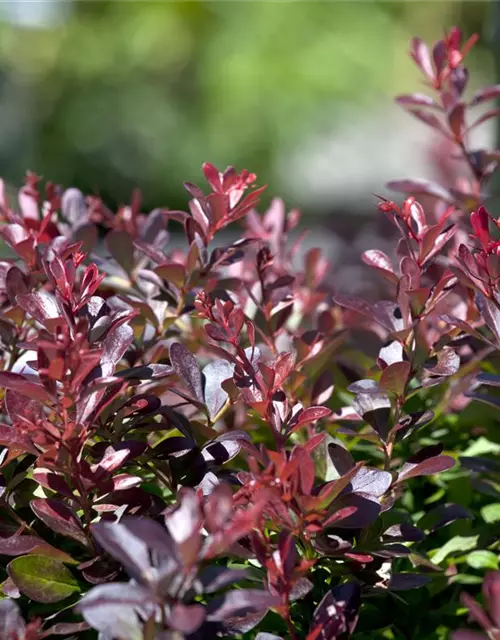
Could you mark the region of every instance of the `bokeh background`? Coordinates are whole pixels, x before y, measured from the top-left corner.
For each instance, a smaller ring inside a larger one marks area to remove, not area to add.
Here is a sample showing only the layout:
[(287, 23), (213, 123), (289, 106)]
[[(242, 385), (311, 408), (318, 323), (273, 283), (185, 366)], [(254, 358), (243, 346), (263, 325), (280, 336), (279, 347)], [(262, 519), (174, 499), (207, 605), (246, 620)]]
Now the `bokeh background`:
[[(422, 79), (407, 54), (409, 38), (415, 34), (432, 41), (454, 24), (459, 24), (467, 35), (478, 31), (483, 39), (468, 62), (472, 72), (471, 89), (496, 79), (495, 4), (488, 2), (391, 2), (235, 1), (217, 2), (18, 0), (0, 3), (0, 173), (10, 184), (20, 185), (27, 169), (53, 181), (101, 195), (112, 207), (128, 201), (135, 186), (142, 189), (145, 209), (160, 206), (185, 209), (187, 198), (182, 182), (202, 183), (201, 164), (207, 160), (222, 168), (229, 164), (254, 171), (269, 186), (267, 199), (280, 194), (289, 206), (303, 209), (308, 226), (330, 226), (346, 236), (360, 228), (359, 216), (376, 216), (374, 192), (383, 194), (385, 181), (403, 176), (426, 177), (435, 172), (436, 147), (425, 126), (391, 103), (395, 94), (423, 89)], [(494, 144), (494, 127), (481, 130), (481, 144)]]

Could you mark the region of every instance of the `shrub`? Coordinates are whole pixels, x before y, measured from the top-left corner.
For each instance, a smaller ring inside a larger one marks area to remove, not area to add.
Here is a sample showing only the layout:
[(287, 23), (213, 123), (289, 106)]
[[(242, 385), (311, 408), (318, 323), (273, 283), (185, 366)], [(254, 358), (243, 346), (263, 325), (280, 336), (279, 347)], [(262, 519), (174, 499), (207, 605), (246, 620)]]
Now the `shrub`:
[[(42, 198), (39, 177), (29, 173), (16, 210), (1, 196), (2, 236), (14, 254), (0, 264), (3, 414), (0, 555), (7, 557), (0, 603), (0, 638), (33, 640), (55, 635), (127, 640), (233, 637), (314, 639), (371, 638), (443, 638), (462, 625), (461, 585), (480, 584), (484, 571), (498, 566), (499, 466), (492, 456), (500, 449), (495, 439), (500, 333), (500, 243), (495, 232), (500, 225), (483, 207), (484, 189), (498, 162), (498, 153), (468, 148), (468, 132), (497, 113), (492, 109), (467, 126), (468, 110), (500, 95), (500, 87), (485, 88), (464, 102), (468, 73), (462, 62), (475, 37), (462, 46), (459, 29), (454, 29), (430, 51), (420, 39), (413, 39), (410, 52), (437, 96), (403, 95), (397, 101), (454, 145), (471, 177), (452, 186), (405, 179), (390, 185), (408, 196), (401, 205), (381, 198), (379, 209), (395, 225), (401, 238), (393, 259), (376, 249), (362, 257), (386, 282), (388, 299), (373, 304), (334, 292), (326, 260), (313, 248), (296, 267), (301, 237), (294, 237), (300, 216), (277, 199), (262, 217), (255, 210), (263, 187), (255, 188), (256, 175), (203, 165), (209, 193), (189, 183), (189, 213), (158, 209), (144, 216), (139, 193), (115, 215), (97, 198), (47, 184)], [(497, 632), (498, 573), (490, 573), (484, 584), (489, 617), (468, 593), (462, 600), (491, 638)], [(237, 221), (245, 223), (240, 239), (228, 246), (211, 248), (215, 234)], [(375, 362), (356, 347), (359, 332), (372, 332), (380, 344)], [(168, 224), (184, 228), (187, 250), (168, 249)], [(427, 197), (426, 211), (414, 196)]]

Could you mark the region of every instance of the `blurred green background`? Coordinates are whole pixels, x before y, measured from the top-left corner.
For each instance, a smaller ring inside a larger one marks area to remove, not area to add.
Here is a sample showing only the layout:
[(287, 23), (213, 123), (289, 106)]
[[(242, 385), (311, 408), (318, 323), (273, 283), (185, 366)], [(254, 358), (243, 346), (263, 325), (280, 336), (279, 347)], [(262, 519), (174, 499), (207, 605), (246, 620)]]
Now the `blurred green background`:
[(229, 164), (257, 172), (261, 183), (269, 184), (269, 196), (282, 195), (288, 204), (317, 215), (370, 206), (372, 190), (382, 191), (383, 182), (411, 171), (425, 174), (426, 128), (391, 105), (393, 94), (423, 89), (421, 79), (407, 55), (409, 38), (417, 34), (430, 41), (439, 38), (452, 24), (459, 24), (467, 35), (476, 30), (485, 36), (470, 61), (474, 87), (494, 79), (493, 56), (488, 48), (491, 5), (487, 2), (309, 2), (151, 2), (19, 0), (0, 4), (0, 175), (19, 186), (27, 169), (66, 186), (74, 185), (102, 196), (112, 205), (128, 202), (134, 186), (143, 190), (145, 208), (162, 205), (184, 209), (187, 198), (182, 186), (184, 180), (202, 184), (201, 163), (209, 160), (222, 169)]

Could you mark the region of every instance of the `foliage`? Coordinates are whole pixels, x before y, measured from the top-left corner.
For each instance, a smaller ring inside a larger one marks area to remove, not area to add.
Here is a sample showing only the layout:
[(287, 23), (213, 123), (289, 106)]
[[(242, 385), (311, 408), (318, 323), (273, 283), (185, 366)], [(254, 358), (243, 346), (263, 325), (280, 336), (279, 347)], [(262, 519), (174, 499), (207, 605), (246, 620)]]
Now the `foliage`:
[[(410, 52), (437, 98), (416, 94), (399, 97), (398, 102), (455, 145), (471, 178), (454, 186), (405, 179), (391, 185), (409, 195), (401, 205), (383, 199), (378, 208), (399, 230), (398, 263), (378, 250), (367, 251), (362, 258), (385, 279), (391, 299), (372, 303), (336, 293), (329, 279), (329, 266), (316, 248), (307, 253), (303, 265), (295, 265), (300, 240), (291, 238), (300, 216), (276, 199), (262, 217), (255, 211), (262, 191), (252, 173), (203, 165), (209, 193), (188, 182), (189, 212), (158, 209), (142, 214), (140, 193), (114, 215), (100, 199), (47, 184), (42, 196), (38, 177), (29, 173), (15, 210), (1, 194), (2, 236), (14, 254), (0, 265), (2, 425), (0, 553), (5, 559), (0, 606), (0, 639), (37, 640), (53, 635), (123, 640), (234, 637), (272, 639), (443, 638), (465, 624), (459, 594), (464, 585), (483, 585), (487, 614), (470, 594), (461, 600), (491, 638), (498, 624), (498, 573), (499, 469), (495, 439), (500, 333), (500, 244), (494, 231), (500, 224), (484, 209), (484, 190), (498, 160), (498, 153), (468, 149), (467, 130), (497, 113), (495, 108), (467, 126), (469, 110), (500, 95), (500, 87), (485, 88), (464, 103), (468, 74), (462, 61), (476, 38), (463, 43), (456, 27), (430, 51), (420, 39), (412, 40)], [(210, 247), (216, 233), (237, 221), (244, 224), (240, 239), (229, 247)], [(187, 250), (168, 250), (168, 224), (183, 224)], [(375, 361), (357, 347), (357, 336), (368, 331), (379, 344)], [(427, 210), (413, 197), (419, 193), (429, 198)], [(475, 638), (470, 631), (456, 631), (455, 638)]]

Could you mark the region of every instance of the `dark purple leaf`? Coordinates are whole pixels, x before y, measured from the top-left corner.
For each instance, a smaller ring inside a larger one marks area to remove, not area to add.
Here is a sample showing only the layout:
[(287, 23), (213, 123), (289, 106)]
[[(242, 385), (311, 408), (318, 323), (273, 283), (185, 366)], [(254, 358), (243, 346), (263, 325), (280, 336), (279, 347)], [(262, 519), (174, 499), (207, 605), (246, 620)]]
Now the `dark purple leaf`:
[(312, 632), (321, 629), (321, 634), (317, 637), (321, 640), (330, 640), (342, 636), (342, 634), (351, 635), (356, 626), (359, 614), (361, 589), (358, 583), (350, 582), (337, 587), (327, 592), (320, 602), (315, 610), (310, 630)]
[(500, 462), (489, 458), (478, 456), (460, 456), (459, 460), (462, 466), (473, 471), (481, 473), (500, 473)]
[(102, 346), (103, 351), (101, 358), (101, 376), (110, 376), (114, 371), (115, 367), (122, 358), (132, 342), (134, 337), (133, 329), (129, 325), (121, 324), (110, 329), (107, 333)]
[(174, 370), (170, 365), (160, 364), (151, 364), (149, 365), (145, 365), (134, 367), (116, 372), (114, 376), (127, 379), (148, 380), (159, 380), (173, 375)]
[(129, 575), (140, 582), (146, 579), (151, 568), (150, 557), (150, 549), (154, 549), (159, 554), (164, 557), (176, 557), (176, 551), (172, 540), (165, 528), (155, 521), (148, 518), (135, 518), (131, 516), (124, 516), (119, 523), (101, 521), (91, 527), (93, 535), (101, 547), (122, 564)]
[(275, 596), (266, 591), (253, 589), (241, 589), (227, 592), (223, 595), (210, 601), (207, 607), (208, 614), (206, 619), (210, 621), (222, 622), (228, 618), (238, 616), (243, 616), (252, 612), (260, 612), (280, 605), (281, 599), (277, 596)]
[(203, 384), (202, 375), (195, 357), (191, 353), (185, 346), (180, 343), (173, 343), (170, 347), (170, 360), (175, 371), (193, 395), (193, 398), (204, 404)]
[(351, 454), (341, 445), (336, 443), (330, 443), (328, 446), (328, 452), (331, 460), (339, 476), (343, 476), (356, 466)]
[(421, 529), (406, 523), (399, 524), (393, 525), (384, 532), (384, 536), (389, 536), (392, 541), (407, 542), (418, 542), (425, 539), (425, 534)]
[(354, 411), (364, 419), (367, 423), (371, 425), (378, 434), (382, 440), (386, 441), (390, 429), (389, 425), (391, 409), (391, 404), (387, 395), (383, 393), (373, 394), (375, 393), (358, 393), (352, 404)]
[(424, 575), (412, 573), (396, 573), (391, 575), (391, 578), (389, 582), (388, 589), (394, 591), (404, 591), (423, 587), (431, 581), (430, 577)]
[(437, 376), (450, 376), (455, 374), (459, 370), (460, 364), (460, 358), (454, 350), (450, 348), (444, 348), (438, 353), (436, 358), (424, 364), (424, 367), (428, 373)]
[(330, 398), (334, 390), (333, 374), (328, 370), (324, 370), (315, 381), (311, 394), (311, 400), (312, 404), (317, 404), (321, 405), (327, 402)]
[(64, 479), (63, 476), (47, 469), (37, 468), (33, 472), (33, 479), (42, 486), (50, 490), (61, 494), (67, 497), (73, 497), (73, 492)]
[(484, 372), (477, 375), (476, 379), (478, 382), (487, 386), (500, 387), (500, 375), (497, 374), (487, 373)]
[(439, 505), (425, 514), (418, 522), (420, 528), (428, 529), (432, 532), (438, 530), (447, 525), (459, 519), (472, 519), (473, 517), (472, 513), (467, 509), (461, 505), (457, 504), (446, 504), (442, 505)]
[(313, 583), (308, 579), (303, 577), (298, 580), (293, 586), (289, 597), (291, 602), (294, 602), (305, 597), (313, 588)]
[(87, 545), (87, 540), (81, 523), (71, 509), (62, 502), (51, 499), (33, 499), (30, 504), (31, 508), (37, 517), (44, 522), (44, 524), (57, 533), (73, 538), (85, 546)]
[(373, 468), (361, 467), (352, 479), (350, 484), (353, 492), (367, 494), (378, 498), (384, 495), (389, 488), (392, 482), (392, 477), (391, 473)]
[(198, 577), (195, 586), (200, 594), (203, 593), (213, 593), (230, 585), (250, 577), (247, 569), (230, 569), (226, 567), (216, 566), (210, 566), (203, 570), (203, 571)]
[(376, 498), (355, 493), (349, 493), (348, 495), (339, 497), (334, 503), (335, 510), (344, 512), (346, 516), (332, 523), (333, 528), (351, 529), (360, 529), (370, 525), (376, 520), (380, 513), (380, 504)]

